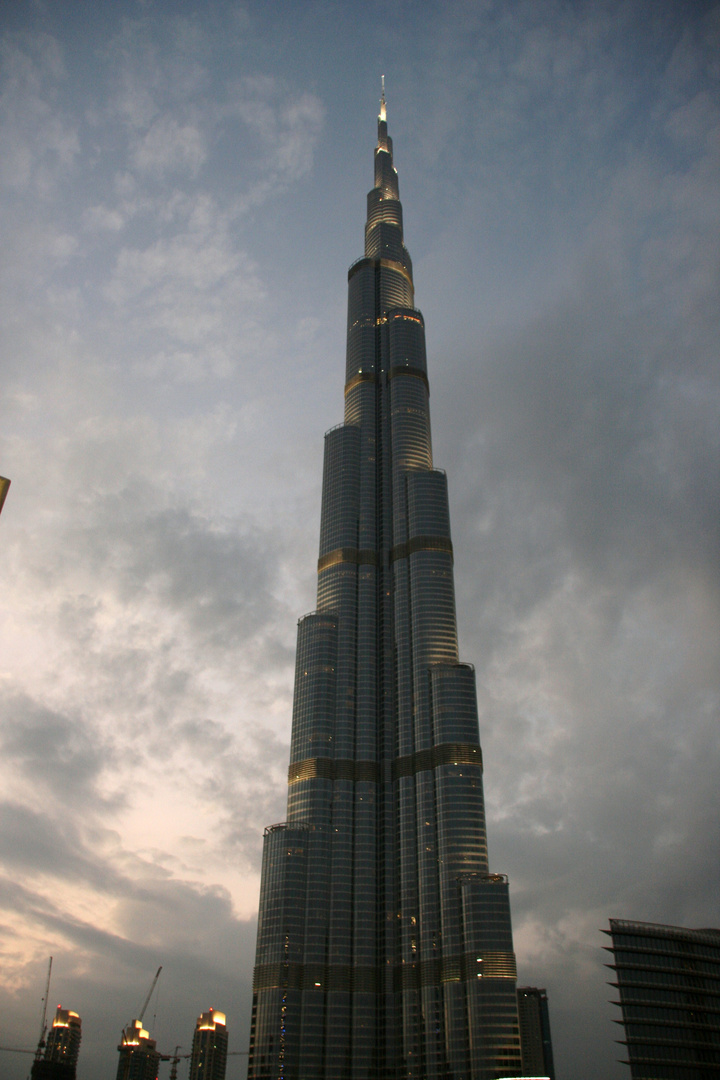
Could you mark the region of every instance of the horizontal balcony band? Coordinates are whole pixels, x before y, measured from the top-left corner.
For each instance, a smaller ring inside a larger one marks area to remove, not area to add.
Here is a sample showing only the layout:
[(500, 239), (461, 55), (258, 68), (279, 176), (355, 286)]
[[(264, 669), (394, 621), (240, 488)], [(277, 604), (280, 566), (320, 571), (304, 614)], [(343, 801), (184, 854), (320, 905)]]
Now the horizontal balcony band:
[(403, 543), (394, 546), (390, 553), (390, 563), (400, 559), (406, 558), (419, 551), (433, 551), (446, 552), (453, 556), (453, 547), (450, 538), (440, 536), (423, 535), (414, 537)]
[[(378, 783), (382, 780), (382, 766), (379, 762), (347, 759), (335, 759), (323, 757), (312, 757), (290, 764), (288, 771), (288, 785), (313, 778)], [(482, 752), (480, 746), (464, 743), (445, 743), (394, 759), (391, 763), (391, 780), (412, 776), (420, 772), (432, 770), (444, 765), (478, 765), (482, 770)]]
[(339, 548), (331, 551), (320, 557), (318, 561), (318, 574), (331, 566), (343, 563), (349, 563), (355, 565), (370, 565), (377, 566), (381, 565), (380, 554), (374, 549)]
[[(304, 964), (297, 962), (278, 962), (257, 965), (254, 969), (253, 990), (278, 989), (291, 989), (322, 992), (377, 993), (386, 987), (387, 965)], [(430, 960), (392, 965), (392, 989), (395, 993), (453, 982), (473, 983), (483, 979), (517, 979), (515, 955), (511, 952), (487, 953), (479, 960), (474, 953), (434, 958)]]
[[(419, 379), (424, 382), (425, 386), (429, 394), (429, 382), (427, 374), (422, 368), (404, 364), (402, 365), (395, 365), (390, 368), (387, 373), (388, 381), (400, 375), (405, 375)], [(346, 384), (344, 390), (345, 396), (359, 384), (365, 382), (374, 383), (378, 381), (378, 376), (376, 372), (372, 371), (362, 371), (356, 373)]]
[(429, 393), (429, 383), (427, 374), (423, 369), (409, 365), (393, 365), (388, 372), (388, 381), (400, 375), (406, 375), (420, 379), (425, 385)]
[(348, 282), (362, 269), (369, 266), (376, 270), (381, 269), (390, 269), (402, 275), (408, 282), (414, 292), (414, 286), (412, 275), (404, 265), (399, 261), (385, 258), (362, 257), (354, 262), (349, 269), (348, 274)]
[[(343, 563), (355, 565), (364, 565), (381, 566), (381, 554), (374, 549), (360, 549), (349, 547), (333, 549), (318, 559), (318, 574), (329, 567)], [(390, 563), (406, 558), (420, 551), (428, 551), (445, 552), (453, 556), (453, 550), (452, 541), (448, 537), (425, 535), (421, 535), (412, 538), (408, 541), (394, 546), (391, 550), (389, 556)]]
[(375, 371), (362, 371), (357, 373), (346, 383), (344, 391), (345, 395), (357, 385), (364, 382), (376, 383), (377, 379)]

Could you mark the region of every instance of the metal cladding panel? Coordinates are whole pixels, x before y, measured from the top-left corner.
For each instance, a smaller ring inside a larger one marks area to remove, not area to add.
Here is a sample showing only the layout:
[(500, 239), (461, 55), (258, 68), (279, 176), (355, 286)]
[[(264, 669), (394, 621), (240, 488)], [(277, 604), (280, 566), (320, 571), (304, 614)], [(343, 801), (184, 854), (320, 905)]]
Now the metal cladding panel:
[(433, 735), (435, 744), (462, 744), (480, 747), (479, 737), (475, 671), (471, 665), (463, 664), (438, 664), (431, 667), (430, 671), (433, 717)]
[(385, 197), (379, 189), (375, 188), (368, 193), (367, 200), (367, 219), (366, 228), (370, 228), (380, 221), (384, 221), (392, 223), (398, 227), (402, 234), (403, 228), (402, 206), (399, 200)]
[(403, 242), (402, 233), (398, 226), (390, 222), (381, 221), (366, 230), (366, 254), (370, 257), (377, 259), (383, 258), (399, 262), (407, 269), (411, 263)]
[(359, 480), (360, 429), (356, 426), (343, 425), (326, 433), (323, 479), (320, 542), (320, 557), (336, 549), (356, 546), (357, 540)]
[[(410, 470), (429, 470), (432, 466), (432, 454), (427, 390), (423, 381), (413, 376), (394, 377), (390, 382), (389, 392), (391, 413), (394, 487), (396, 500), (401, 499), (403, 511), (405, 503), (402, 479), (402, 474)], [(395, 542), (404, 538), (398, 535)], [(400, 511), (401, 507), (397, 505), (396, 510)]]
[(470, 1056), (472, 1070), (481, 1080), (521, 1075), (522, 1067), (516, 989), (516, 966), (513, 948), (508, 883), (502, 875), (471, 874), (461, 876), (458, 881), (462, 909), (463, 937), (467, 979), (466, 986), (468, 1030), (470, 1035)]
[(381, 266), (379, 274), (379, 307), (383, 315), (392, 308), (403, 306), (410, 307), (414, 306), (414, 290), (412, 281), (407, 272), (396, 263), (388, 266)]
[(375, 269), (373, 260), (363, 259), (351, 269), (348, 282), (347, 344), (346, 359), (346, 384), (359, 374), (370, 375), (376, 371), (376, 318)]
[(388, 341), (391, 372), (400, 374), (403, 368), (413, 372), (427, 373), (427, 367), (424, 322), (422, 315), (417, 309), (398, 308), (388, 312)]
[(408, 533), (410, 538), (424, 535), (441, 537), (450, 539), (450, 525), (446, 475), (438, 470), (408, 473), (407, 479), (408, 499)]
[[(445, 474), (438, 471), (419, 471), (407, 473), (408, 509), (408, 538), (412, 616), (411, 623), (416, 673), (416, 701), (425, 703), (429, 690), (427, 665), (458, 660), (454, 586), (451, 551), (442, 542), (449, 542), (450, 528)], [(422, 739), (424, 745), (431, 744), (433, 737), (428, 717), (417, 737)], [(416, 537), (422, 541), (414, 551), (412, 542)], [(425, 721), (425, 716), (418, 713), (418, 719)]]
[(301, 963), (303, 959), (304, 930), (305, 924), (304, 911), (306, 891), (307, 860), (309, 831), (306, 826), (292, 826), (283, 824), (266, 831), (263, 853), (262, 876), (256, 959), (256, 967), (279, 960), (284, 963)]
[[(434, 742), (445, 749), (435, 771), (437, 826), (439, 857), (443, 867), (445, 904), (449, 911), (455, 910), (452, 892), (456, 875), (469, 871), (487, 872), (487, 845), (482, 775), (482, 759), (479, 741), (474, 670), (468, 665), (438, 664), (430, 667), (432, 721)], [(454, 940), (453, 948), (459, 947), (457, 925), (446, 923), (443, 933)]]
[(375, 155), (375, 187), (381, 191), (383, 196), (395, 199), (399, 199), (399, 190), (397, 173), (393, 164), (392, 154), (386, 150), (378, 149)]
[(308, 769), (298, 767), (309, 759), (333, 757), (334, 749), (336, 702), (337, 638), (337, 619), (321, 614), (313, 614), (305, 617), (299, 624), (296, 662), (289, 778), (291, 789), (289, 796), (289, 818), (302, 817), (302, 810), (306, 810), (315, 791), (326, 803), (329, 793), (325, 779), (316, 775), (308, 775)]
[[(489, 874), (474, 671), (458, 661), (452, 550), (446, 477), (433, 467), (424, 322), (414, 305), (412, 269), (402, 238), (402, 213), (386, 124), (380, 116), (375, 187), (368, 197), (365, 256), (349, 268), (345, 423), (326, 435), (316, 612), (299, 623), (288, 798), (288, 825), (269, 831), (264, 858), (249, 1077), (290, 1080), (480, 1080), (519, 1073), (513, 956), (506, 882)], [(477, 957), (483, 956), (482, 978), (478, 980)]]

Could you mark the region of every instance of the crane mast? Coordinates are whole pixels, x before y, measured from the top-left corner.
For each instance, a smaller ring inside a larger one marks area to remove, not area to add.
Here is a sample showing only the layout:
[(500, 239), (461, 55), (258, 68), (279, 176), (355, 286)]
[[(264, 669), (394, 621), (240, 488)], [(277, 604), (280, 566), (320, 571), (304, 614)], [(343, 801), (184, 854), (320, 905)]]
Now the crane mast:
[(143, 1018), (151, 997), (159, 978), (162, 968), (162, 964), (158, 968), (153, 980), (146, 998), (137, 1019), (142, 1022)]
[(46, 1022), (47, 1014), (47, 1006), (49, 995), (49, 990), (53, 958), (54, 957), (50, 956), (43, 1000), (43, 1004), (40, 1031), (37, 1047), (35, 1053), (35, 1061), (40, 1059), (45, 1043)]

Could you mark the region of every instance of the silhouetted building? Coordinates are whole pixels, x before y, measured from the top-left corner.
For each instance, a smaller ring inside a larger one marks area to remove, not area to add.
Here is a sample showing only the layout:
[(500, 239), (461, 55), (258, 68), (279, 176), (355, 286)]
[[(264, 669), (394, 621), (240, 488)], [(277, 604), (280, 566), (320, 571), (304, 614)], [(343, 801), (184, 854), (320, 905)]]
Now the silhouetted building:
[(82, 1034), (81, 1019), (77, 1013), (71, 1010), (65, 1010), (59, 1005), (46, 1040), (42, 1059), (34, 1062), (31, 1071), (32, 1080), (75, 1080)]
[(446, 475), (433, 467), (423, 315), (414, 306), (413, 266), (403, 240), (402, 213), (383, 93), (375, 154), (375, 185), (368, 197), (364, 255), (349, 268), (345, 422), (326, 434), (316, 611), (299, 622), (286, 822), (265, 829), (248, 1076), (254, 1080), (322, 1080), (405, 1077), (492, 1080), (521, 1073), (514, 955), (507, 878), (489, 872), (474, 668), (459, 661)]
[(142, 1022), (134, 1019), (122, 1033), (121, 1043), (118, 1047), (119, 1055), (119, 1060), (116, 1080), (157, 1080), (160, 1056), (156, 1048), (156, 1042), (142, 1026)]
[(0, 475), (0, 513), (1, 513), (11, 482), (8, 478), (2, 477)]
[(517, 991), (522, 1061), (522, 1071), (525, 1076), (547, 1076), (551, 1080), (555, 1079), (547, 993), (546, 989), (533, 987), (518, 987)]
[(76, 1071), (75, 1067), (66, 1062), (55, 1062), (41, 1059), (34, 1061), (31, 1070), (31, 1080), (75, 1080), (76, 1075)]
[(225, 1014), (213, 1008), (198, 1018), (193, 1039), (189, 1080), (225, 1080), (227, 1057), (228, 1036)]
[(609, 919), (612, 947), (604, 947), (613, 953), (613, 963), (606, 965), (615, 971), (616, 981), (610, 984), (619, 990), (619, 1000), (612, 1003), (621, 1006), (625, 1039), (617, 1041), (626, 1046), (632, 1080), (714, 1080), (720, 1077), (720, 929), (694, 929), (614, 919)]

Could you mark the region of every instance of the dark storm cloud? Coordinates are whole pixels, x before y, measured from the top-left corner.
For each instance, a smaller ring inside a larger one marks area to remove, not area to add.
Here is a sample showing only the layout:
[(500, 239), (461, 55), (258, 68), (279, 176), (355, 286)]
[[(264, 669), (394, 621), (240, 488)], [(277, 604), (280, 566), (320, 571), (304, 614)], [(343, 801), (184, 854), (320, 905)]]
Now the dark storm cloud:
[[(624, 901), (680, 921), (708, 908), (717, 879), (705, 871), (690, 890), (675, 858), (692, 843), (702, 864), (717, 841), (717, 820), (704, 809), (720, 779), (720, 758), (716, 722), (719, 706), (718, 482), (720, 459), (715, 413), (716, 388), (705, 363), (704, 346), (688, 348), (683, 320), (670, 319), (659, 304), (639, 306), (629, 278), (613, 276), (596, 264), (552, 311), (483, 345), (483, 364), (465, 382), (464, 401), (478, 401), (473, 412), (456, 402), (467, 438), (454, 485), (462, 510), (455, 520), (460, 569), (473, 591), (481, 690), (492, 739), (513, 732), (512, 749), (495, 746), (514, 785), (492, 797), (497, 806), (518, 805), (498, 826), (504, 850), (513, 851), (524, 834), (528, 842), (516, 867), (536, 866), (538, 902), (546, 879), (550, 895), (563, 880), (563, 903), (579, 907)], [(474, 550), (476, 574), (467, 579)], [(717, 326), (717, 308), (705, 327)], [(677, 907), (684, 890), (685, 914)]]
[[(4, 801), (0, 818), (0, 857), (5, 865), (16, 874), (35, 875), (49, 875), (61, 881), (75, 883), (82, 882), (102, 891), (114, 890), (122, 885), (122, 877), (111, 864), (94, 854), (84, 838), (77, 821), (68, 815), (56, 817), (44, 811)], [(14, 895), (23, 887), (15, 882), (5, 881), (5, 896)]]
[(44, 802), (49, 796), (68, 806), (81, 806), (94, 811), (117, 809), (120, 801), (116, 795), (112, 800), (98, 792), (97, 782), (103, 771), (116, 764), (112, 745), (78, 716), (72, 718), (52, 710), (24, 695), (11, 696), (1, 695), (0, 700), (0, 750), (5, 760), (24, 775), (25, 781)]
[[(677, 560), (699, 573), (715, 564), (718, 552), (718, 442), (707, 380), (692, 373), (693, 356), (665, 337), (660, 353), (651, 346), (656, 335), (652, 322), (639, 317), (606, 282), (597, 278), (559, 307), (501, 343), (484, 345), (487, 358), (476, 374), (480, 428), (475, 429), (479, 514), (493, 506), (501, 519), (503, 498), (509, 493), (531, 501), (531, 540), (537, 553), (549, 558), (567, 555), (596, 573), (628, 578), (638, 584)], [(513, 516), (506, 523), (508, 534), (529, 540)]]
[(272, 592), (277, 563), (272, 537), (246, 524), (234, 522), (216, 523), (183, 506), (153, 509), (159, 500), (156, 493), (149, 492), (139, 483), (113, 495), (97, 496), (86, 515), (84, 527), (70, 526), (67, 549), (81, 553), (91, 562), (93, 573), (110, 576), (109, 581), (117, 590), (122, 603), (133, 603), (143, 594), (165, 608), (183, 614), (189, 629), (207, 645), (232, 649), (249, 636), (261, 634), (278, 612)]

